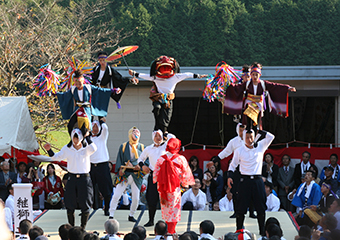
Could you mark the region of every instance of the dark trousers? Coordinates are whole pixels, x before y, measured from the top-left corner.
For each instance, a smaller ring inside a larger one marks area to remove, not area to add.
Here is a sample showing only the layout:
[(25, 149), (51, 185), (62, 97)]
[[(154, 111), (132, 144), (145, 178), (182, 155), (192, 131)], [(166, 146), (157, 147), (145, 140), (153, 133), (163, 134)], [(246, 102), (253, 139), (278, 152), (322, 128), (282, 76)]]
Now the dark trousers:
[(266, 195), (263, 181), (261, 176), (255, 176), (253, 179), (248, 176), (241, 175), (240, 179), (239, 188), (239, 192), (237, 197), (236, 214), (236, 219), (237, 229), (241, 229), (243, 227), (244, 219), (244, 214), (246, 214), (247, 210), (250, 205), (250, 201), (252, 201), (254, 205), (257, 215), (258, 222), (260, 233), (262, 236), (266, 233), (264, 232), (265, 212), (266, 208), (267, 210), (266, 203)]
[(83, 213), (88, 213), (91, 207), (92, 203), (93, 195), (93, 191), (92, 182), (90, 177), (89, 174), (83, 174), (79, 175), (73, 174), (70, 173), (66, 186), (64, 196), (65, 206), (66, 208), (68, 213), (72, 213), (77, 209), (81, 209), (82, 214)]
[(149, 221), (152, 222), (154, 221), (154, 218), (159, 201), (159, 194), (157, 188), (157, 183), (153, 183), (153, 172), (150, 172), (149, 176), (148, 177), (148, 186), (146, 192), (146, 199), (148, 204), (149, 214)]
[(111, 197), (113, 189), (113, 186), (111, 178), (110, 173), (108, 162), (102, 162), (104, 163), (94, 164), (91, 163), (91, 170), (90, 172), (91, 178), (93, 185), (98, 185), (99, 191), (102, 195), (104, 198), (108, 196)]
[(154, 107), (152, 112), (153, 112), (155, 120), (155, 123), (154, 130), (158, 130), (158, 129), (162, 130), (163, 134), (166, 130), (167, 131), (168, 126), (169, 126), (172, 115), (173, 109), (173, 102), (172, 100), (168, 102), (170, 102), (170, 107), (168, 108), (164, 108), (165, 104), (163, 104), (157, 101), (153, 102), (153, 107)]

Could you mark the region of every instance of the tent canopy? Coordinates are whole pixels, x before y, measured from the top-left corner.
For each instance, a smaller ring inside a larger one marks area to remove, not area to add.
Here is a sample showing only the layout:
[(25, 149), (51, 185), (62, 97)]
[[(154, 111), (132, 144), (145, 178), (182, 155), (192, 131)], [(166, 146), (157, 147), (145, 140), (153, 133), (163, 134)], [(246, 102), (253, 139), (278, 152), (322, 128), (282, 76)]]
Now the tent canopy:
[(28, 106), (25, 97), (0, 97), (0, 117), (1, 115), (0, 124), (0, 157), (5, 153), (11, 153), (11, 147), (22, 150), (33, 151), (39, 148), (39, 147), (33, 127), (31, 118), (29, 112)]

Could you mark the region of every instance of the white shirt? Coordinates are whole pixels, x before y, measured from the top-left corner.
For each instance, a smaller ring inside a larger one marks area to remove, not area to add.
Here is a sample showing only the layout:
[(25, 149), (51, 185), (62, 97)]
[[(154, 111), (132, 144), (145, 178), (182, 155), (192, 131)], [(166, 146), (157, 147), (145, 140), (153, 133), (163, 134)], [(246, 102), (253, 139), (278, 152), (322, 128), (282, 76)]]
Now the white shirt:
[(98, 78), (98, 82), (102, 82), (101, 81), (105, 73), (105, 70), (100, 70)]
[(237, 136), (233, 138), (228, 142), (228, 143), (226, 147), (218, 154), (218, 157), (221, 159), (223, 159), (227, 157), (233, 153), (237, 148), (241, 147), (244, 143), (241, 137)]
[(267, 204), (267, 210), (265, 211), (275, 212), (279, 211), (280, 207), (280, 201), (278, 197), (277, 197), (272, 193), (267, 196), (266, 206)]
[(90, 172), (91, 165), (90, 164), (90, 155), (91, 155), (97, 150), (97, 146), (93, 143), (89, 145), (85, 147), (86, 148), (82, 147), (78, 150), (73, 147), (73, 144), (70, 148), (66, 145), (62, 148), (60, 152), (56, 153), (52, 158), (53, 161), (56, 161), (67, 160), (67, 169), (70, 173), (77, 174), (85, 174)]
[(166, 152), (166, 143), (164, 143), (164, 144), (158, 147), (154, 147), (156, 146), (153, 144), (150, 145), (145, 148), (139, 157), (137, 161), (137, 163), (142, 162), (144, 163), (147, 158), (149, 159), (149, 168), (153, 171), (159, 157), (165, 154)]
[(139, 73), (139, 77), (143, 79), (155, 82), (156, 85), (159, 93), (165, 93), (163, 94), (173, 93), (177, 84), (187, 78), (193, 78), (194, 74), (189, 72), (185, 72), (187, 73), (177, 73), (173, 76), (169, 78), (160, 78), (153, 76), (148, 75), (150, 74)]
[(235, 171), (236, 167), (240, 164), (240, 173), (243, 175), (261, 175), (262, 171), (262, 168), (264, 153), (267, 149), (275, 137), (274, 135), (268, 132), (267, 131), (265, 138), (262, 140), (258, 142), (258, 146), (255, 148), (250, 149), (244, 144), (240, 147), (235, 150), (234, 153), (232, 161), (229, 167), (229, 171)]
[(226, 195), (221, 199), (219, 201), (219, 205), (220, 211), (234, 211), (234, 208), (232, 198), (229, 202), (229, 198), (228, 200), (227, 195)]
[(340, 230), (340, 211), (337, 211), (334, 215), (334, 216), (337, 220), (337, 225), (336, 229)]
[(192, 190), (192, 189), (187, 190), (182, 196), (181, 203), (181, 207), (188, 201), (192, 202), (194, 210), (196, 210), (203, 211), (205, 208), (207, 200), (206, 195), (204, 192), (199, 189), (198, 192), (198, 193), (195, 197), (195, 195)]
[(308, 160), (307, 164), (303, 164), (305, 163), (301, 162), (301, 174), (304, 174), (305, 173), (305, 169), (307, 169), (307, 171), (310, 167), (311, 166), (309, 161)]
[(201, 234), (199, 239), (206, 238), (210, 239), (211, 240), (218, 240), (216, 239), (211, 235), (207, 233), (203, 233)]
[(5, 202), (5, 207), (9, 209), (10, 209), (11, 213), (12, 222), (14, 222), (14, 197), (13, 195), (9, 195)]
[(93, 142), (97, 147), (97, 151), (94, 152), (90, 157), (90, 159), (91, 163), (96, 164), (109, 161), (109, 153), (107, 147), (107, 141), (109, 134), (108, 127), (106, 123), (102, 123), (101, 128), (101, 134), (98, 136), (92, 136), (92, 138), (91, 138)]
[(114, 234), (110, 235), (108, 233), (105, 237), (105, 240), (107, 236), (108, 238), (106, 239), (111, 240), (121, 240), (123, 239), (118, 236), (119, 235)]
[(4, 211), (5, 221), (9, 230), (12, 231), (13, 231), (13, 225), (14, 221), (13, 221), (14, 219), (12, 214), (11, 209), (10, 209), (7, 207), (6, 207), (2, 210)]
[(81, 90), (78, 89), (78, 93), (79, 99), (82, 103), (83, 100), (83, 89)]

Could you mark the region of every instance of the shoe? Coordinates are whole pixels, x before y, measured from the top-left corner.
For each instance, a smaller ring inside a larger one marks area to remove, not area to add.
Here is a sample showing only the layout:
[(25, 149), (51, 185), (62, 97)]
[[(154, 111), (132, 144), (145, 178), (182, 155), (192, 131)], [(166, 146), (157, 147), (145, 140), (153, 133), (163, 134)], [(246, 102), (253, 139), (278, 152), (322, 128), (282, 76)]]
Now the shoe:
[(114, 217), (110, 216), (109, 215), (109, 219), (114, 219)]
[(149, 221), (143, 226), (146, 227), (150, 227), (154, 225), (154, 223), (150, 221)]
[(105, 216), (109, 216), (109, 212), (107, 211), (105, 211), (104, 214)]
[(249, 216), (250, 218), (254, 218), (254, 219), (258, 217), (253, 213), (250, 213)]
[(228, 218), (236, 218), (236, 213), (235, 213), (233, 214)]
[(129, 216), (128, 219), (128, 221), (133, 222), (137, 222), (137, 221), (133, 216)]

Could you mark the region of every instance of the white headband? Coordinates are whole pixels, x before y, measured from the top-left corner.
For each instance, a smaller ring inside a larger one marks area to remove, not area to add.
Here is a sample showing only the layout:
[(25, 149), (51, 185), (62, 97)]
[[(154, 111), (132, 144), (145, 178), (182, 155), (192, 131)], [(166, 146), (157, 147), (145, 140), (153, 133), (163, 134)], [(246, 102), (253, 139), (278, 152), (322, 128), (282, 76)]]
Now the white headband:
[(72, 130), (71, 135), (72, 142), (73, 142), (73, 138), (76, 133), (78, 136), (79, 141), (81, 142), (83, 140), (83, 136), (81, 130), (77, 128), (76, 128)]
[(156, 133), (160, 134), (160, 135), (163, 140), (163, 132), (159, 129), (156, 131), (155, 129), (152, 133), (152, 139), (155, 144), (155, 142), (154, 140)]
[(101, 125), (100, 125), (99, 121), (95, 120), (92, 122), (92, 129), (94, 125), (97, 125), (98, 129), (98, 133), (99, 133), (101, 129)]

